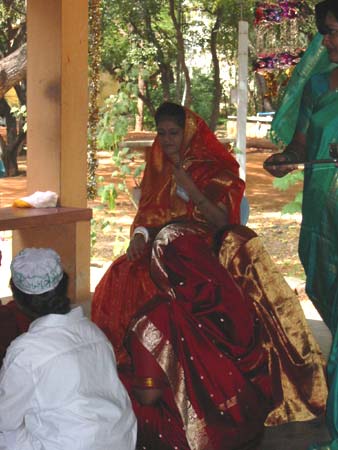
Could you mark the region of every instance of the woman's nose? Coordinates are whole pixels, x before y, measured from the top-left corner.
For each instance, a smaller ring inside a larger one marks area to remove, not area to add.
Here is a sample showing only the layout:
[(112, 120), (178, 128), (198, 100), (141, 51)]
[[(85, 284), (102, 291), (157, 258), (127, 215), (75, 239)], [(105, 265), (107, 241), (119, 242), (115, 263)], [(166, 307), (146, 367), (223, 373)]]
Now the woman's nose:
[(170, 141), (170, 135), (168, 134), (164, 134), (162, 138), (164, 143), (169, 143)]

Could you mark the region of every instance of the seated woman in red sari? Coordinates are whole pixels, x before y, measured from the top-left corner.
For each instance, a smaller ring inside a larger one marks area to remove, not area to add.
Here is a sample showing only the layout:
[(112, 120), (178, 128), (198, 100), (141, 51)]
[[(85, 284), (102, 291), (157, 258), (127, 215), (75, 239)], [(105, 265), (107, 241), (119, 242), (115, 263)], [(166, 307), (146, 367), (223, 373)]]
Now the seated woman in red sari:
[(211, 243), (213, 233), (228, 223), (239, 223), (240, 204), (244, 189), (244, 183), (239, 177), (239, 165), (226, 147), (219, 142), (216, 137), (203, 120), (191, 111), (173, 103), (164, 103), (158, 109), (155, 118), (157, 129), (157, 136), (151, 149), (147, 154), (146, 166), (141, 186), (141, 196), (138, 210), (131, 229), (131, 241), (126, 255), (122, 256), (113, 263), (96, 288), (92, 304), (92, 319), (105, 332), (115, 348), (118, 363), (126, 362), (127, 356), (122, 344), (127, 327), (131, 318), (158, 290), (151, 279), (149, 271), (152, 243), (157, 233), (168, 223), (179, 223), (189, 231), (194, 230)]
[(131, 228), (131, 240), (127, 254), (115, 260), (95, 289), (92, 307), (92, 319), (105, 332), (115, 347), (119, 366), (130, 361), (122, 341), (129, 323), (134, 314), (160, 291), (150, 276), (151, 253), (155, 236), (162, 230), (165, 235), (186, 236), (193, 234), (198, 235), (211, 246), (215, 235), (226, 226), (231, 227), (222, 234), (220, 249), (218, 256), (221, 263), (232, 275), (235, 281), (250, 300), (264, 324), (264, 347), (268, 350), (270, 375), (274, 381), (273, 391), (274, 407), (266, 421), (269, 426), (291, 421), (310, 420), (324, 412), (327, 392), (324, 363), (320, 350), (309, 329), (297, 296), (288, 285), (265, 250), (258, 236), (251, 229), (239, 225), (240, 205), (245, 183), (239, 178), (237, 162), (211, 131), (202, 119), (192, 112), (178, 105), (165, 103), (158, 110), (155, 118), (158, 134), (152, 147), (147, 156), (147, 162), (141, 186), (142, 190), (139, 208)]
[(128, 386), (138, 421), (138, 449), (217, 450), (258, 449), (264, 430), (264, 423), (268, 413), (272, 408), (271, 379), (268, 367), (268, 355), (263, 346), (263, 329), (252, 303), (242, 293), (227, 270), (223, 268), (201, 236), (193, 234), (176, 238), (175, 228), (169, 226), (158, 234), (154, 246), (151, 272), (162, 293), (157, 295), (141, 309), (131, 324), (126, 339), (126, 344), (132, 356), (133, 374)]

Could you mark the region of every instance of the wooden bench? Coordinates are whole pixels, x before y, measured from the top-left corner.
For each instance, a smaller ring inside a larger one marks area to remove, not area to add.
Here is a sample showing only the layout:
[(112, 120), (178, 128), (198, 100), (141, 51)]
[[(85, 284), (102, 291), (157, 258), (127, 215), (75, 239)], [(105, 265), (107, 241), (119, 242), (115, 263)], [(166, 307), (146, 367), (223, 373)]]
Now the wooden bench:
[(92, 216), (92, 210), (88, 208), (54, 207), (56, 208), (22, 208), (7, 207), (3, 208), (0, 208), (0, 231), (7, 230), (16, 230), (34, 228), (43, 228), (52, 225), (59, 225), (91, 220)]

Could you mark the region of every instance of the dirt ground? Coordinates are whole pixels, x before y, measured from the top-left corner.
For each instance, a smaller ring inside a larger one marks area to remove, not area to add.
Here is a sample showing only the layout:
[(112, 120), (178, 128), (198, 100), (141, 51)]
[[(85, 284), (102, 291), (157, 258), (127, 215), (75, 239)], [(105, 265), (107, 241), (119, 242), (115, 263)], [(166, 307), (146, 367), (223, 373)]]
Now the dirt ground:
[[(273, 178), (262, 167), (263, 160), (272, 152), (265, 149), (248, 149), (247, 154), (246, 179), (246, 193), (250, 206), (250, 213), (248, 225), (256, 231), (262, 238), (267, 249), (275, 262), (285, 276), (304, 279), (304, 273), (298, 258), (297, 249), (299, 232), (300, 214), (290, 216), (280, 215), (281, 208), (293, 199), (296, 192), (300, 190), (301, 186), (296, 187), (289, 191), (283, 192), (277, 190), (272, 186)], [(123, 193), (117, 197), (115, 209), (110, 211), (102, 202), (99, 194), (94, 201), (89, 201), (88, 206), (93, 208), (92, 245), (92, 264), (100, 265), (115, 258), (124, 251), (128, 244), (129, 228), (136, 210), (127, 194)], [(10, 206), (14, 198), (26, 195), (25, 161), (22, 157), (18, 165), (23, 174), (17, 177), (0, 179), (0, 207)], [(97, 175), (102, 177), (101, 185), (108, 185), (113, 182), (117, 183), (119, 180), (112, 178), (113, 166), (109, 152), (99, 152), (98, 156), (99, 164)], [(129, 178), (127, 184), (131, 190), (133, 183)], [(135, 160), (136, 166), (139, 161)]]

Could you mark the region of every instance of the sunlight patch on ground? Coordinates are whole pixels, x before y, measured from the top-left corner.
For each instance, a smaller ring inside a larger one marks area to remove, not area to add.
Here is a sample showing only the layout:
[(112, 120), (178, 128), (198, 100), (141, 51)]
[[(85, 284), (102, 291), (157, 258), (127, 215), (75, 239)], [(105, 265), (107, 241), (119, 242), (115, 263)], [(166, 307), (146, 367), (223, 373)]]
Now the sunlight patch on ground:
[(254, 225), (252, 221), (259, 218), (260, 220), (265, 219), (277, 219), (287, 221), (293, 221), (299, 223), (301, 222), (302, 217), (301, 213), (287, 214), (283, 214), (280, 212), (262, 212), (258, 214), (252, 213), (250, 213), (250, 220), (249, 218), (250, 225)]

